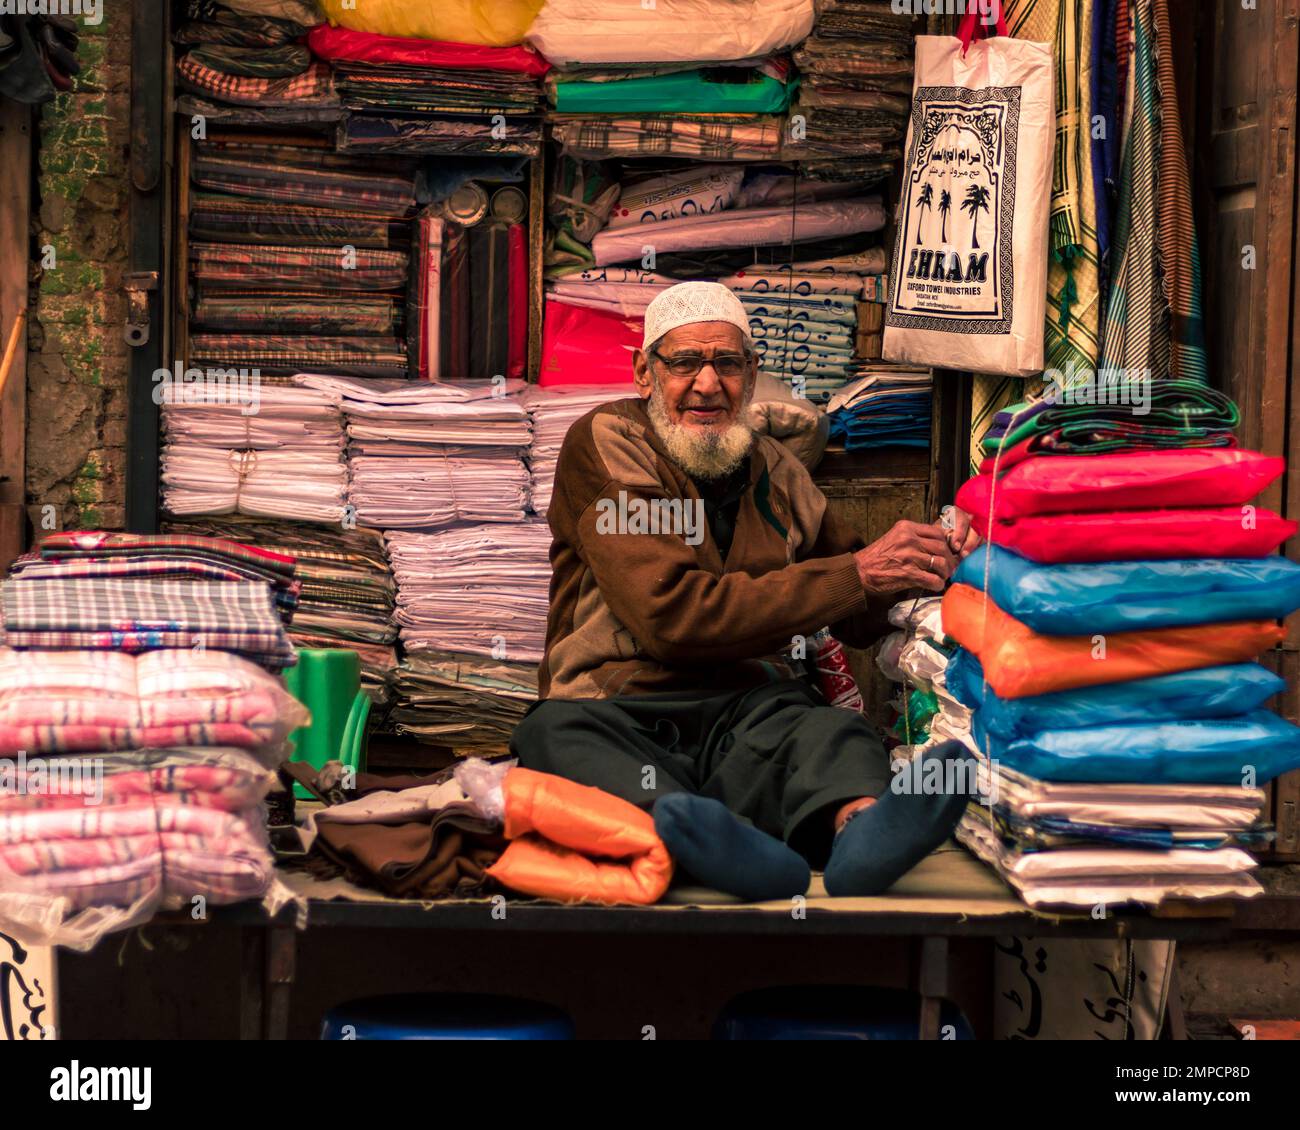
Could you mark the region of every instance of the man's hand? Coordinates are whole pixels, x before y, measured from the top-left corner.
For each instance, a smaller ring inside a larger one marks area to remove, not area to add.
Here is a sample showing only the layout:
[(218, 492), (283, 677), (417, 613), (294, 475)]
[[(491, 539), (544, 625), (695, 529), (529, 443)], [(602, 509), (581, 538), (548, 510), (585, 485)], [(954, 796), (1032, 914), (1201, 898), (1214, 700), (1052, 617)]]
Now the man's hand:
[(946, 531), (949, 548), (959, 561), (965, 559), (981, 544), (982, 540), (972, 527), (970, 515), (954, 506), (946, 506), (940, 523)]
[(887, 534), (854, 555), (861, 583), (867, 595), (884, 596), (918, 588), (936, 592), (942, 591), (957, 565), (946, 532), (940, 525), (928, 525), (900, 520)]

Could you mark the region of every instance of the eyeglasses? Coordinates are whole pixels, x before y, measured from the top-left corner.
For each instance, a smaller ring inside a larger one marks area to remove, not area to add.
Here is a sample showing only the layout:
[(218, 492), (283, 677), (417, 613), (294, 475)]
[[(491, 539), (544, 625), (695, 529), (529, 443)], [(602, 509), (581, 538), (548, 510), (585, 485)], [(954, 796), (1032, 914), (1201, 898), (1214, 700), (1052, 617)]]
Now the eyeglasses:
[(697, 355), (675, 355), (669, 358), (652, 349), (652, 356), (659, 360), (673, 377), (682, 378), (694, 378), (706, 364), (711, 364), (716, 374), (722, 379), (733, 379), (744, 375), (749, 368), (750, 358), (739, 354), (720, 354), (710, 358)]

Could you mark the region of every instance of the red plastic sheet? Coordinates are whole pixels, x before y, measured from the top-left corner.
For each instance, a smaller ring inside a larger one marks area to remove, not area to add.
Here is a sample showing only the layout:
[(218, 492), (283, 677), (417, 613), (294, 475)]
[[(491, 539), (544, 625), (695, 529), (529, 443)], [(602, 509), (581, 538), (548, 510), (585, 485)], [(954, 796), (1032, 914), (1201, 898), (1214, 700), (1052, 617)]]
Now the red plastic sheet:
[(551, 64), (535, 51), (525, 47), (495, 47), (374, 34), (321, 24), (307, 34), (307, 44), (317, 58), (479, 70), (503, 70), (540, 76), (548, 72)]
[(1162, 560), (1201, 557), (1228, 558), (1256, 558), (1270, 555), (1299, 529), (1297, 523), (1265, 509), (1248, 506), (1233, 506), (1220, 509), (1200, 508), (1098, 512), (1034, 516), (994, 521), (991, 533), (986, 511), (972, 514), (972, 524), (980, 536), (1033, 561), (1047, 564), (1139, 560)]
[[(1283, 459), (1240, 449), (1192, 449), (1171, 451), (1155, 450), (1084, 456), (1058, 456), (1034, 458), (1019, 463), (999, 478), (994, 500), (996, 520), (1044, 514), (1184, 507), (1221, 507), (1245, 504), (1280, 476), (1284, 468)], [(966, 482), (958, 493), (956, 505), (970, 514), (989, 516), (993, 476), (981, 474)]]
[(644, 331), (642, 319), (622, 317), (609, 312), (574, 306), (551, 300), (545, 306), (541, 368), (538, 384), (544, 387), (555, 385), (626, 385), (632, 381), (632, 351), (641, 347)]
[(523, 378), (526, 366), (528, 319), (528, 292), (527, 233), (526, 224), (515, 224), (510, 226), (508, 233), (508, 303), (509, 307), (507, 375), (512, 378)]

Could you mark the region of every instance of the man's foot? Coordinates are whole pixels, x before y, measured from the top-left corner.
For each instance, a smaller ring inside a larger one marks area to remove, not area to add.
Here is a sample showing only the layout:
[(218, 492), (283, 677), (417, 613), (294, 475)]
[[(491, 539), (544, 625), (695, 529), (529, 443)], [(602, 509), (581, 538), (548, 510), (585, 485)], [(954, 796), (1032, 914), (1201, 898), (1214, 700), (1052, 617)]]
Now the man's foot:
[(806, 861), (782, 842), (741, 821), (719, 801), (678, 791), (659, 798), (653, 806), (654, 827), (677, 864), (709, 887), (753, 901), (787, 898), (806, 893), (812, 875)]
[[(890, 788), (872, 805), (856, 813), (836, 836), (824, 877), (826, 891), (833, 896), (872, 896), (883, 892), (951, 835), (969, 799), (968, 783), (974, 780), (966, 764), (973, 756), (961, 742), (947, 741), (921, 755), (924, 761), (944, 761), (942, 780), (945, 791), (930, 793), (918, 792), (896, 793)], [(907, 772), (914, 781), (929, 780), (925, 764)]]

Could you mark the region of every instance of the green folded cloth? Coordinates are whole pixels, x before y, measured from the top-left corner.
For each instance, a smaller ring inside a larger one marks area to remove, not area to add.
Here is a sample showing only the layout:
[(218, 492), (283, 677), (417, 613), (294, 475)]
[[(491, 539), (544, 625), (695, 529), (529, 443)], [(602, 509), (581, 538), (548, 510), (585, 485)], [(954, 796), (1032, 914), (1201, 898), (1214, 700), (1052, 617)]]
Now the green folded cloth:
[(1014, 447), (1027, 439), (1037, 439), (1036, 447), (1047, 452), (1094, 453), (1128, 447), (1230, 446), (1233, 432), (1240, 419), (1236, 404), (1220, 392), (1197, 382), (1171, 379), (1153, 382), (1137, 389), (1145, 403), (1095, 404), (1055, 402), (1046, 399), (1014, 405), (999, 413), (989, 434), (982, 441), (983, 450), (991, 454)]
[[(697, 70), (671, 74), (600, 82), (554, 81), (550, 83), (550, 95), (557, 111), (564, 113), (747, 113), (759, 114), (782, 113), (788, 108), (792, 86), (755, 70), (716, 68), (708, 71)], [(718, 81), (722, 77), (743, 79), (739, 81)]]

